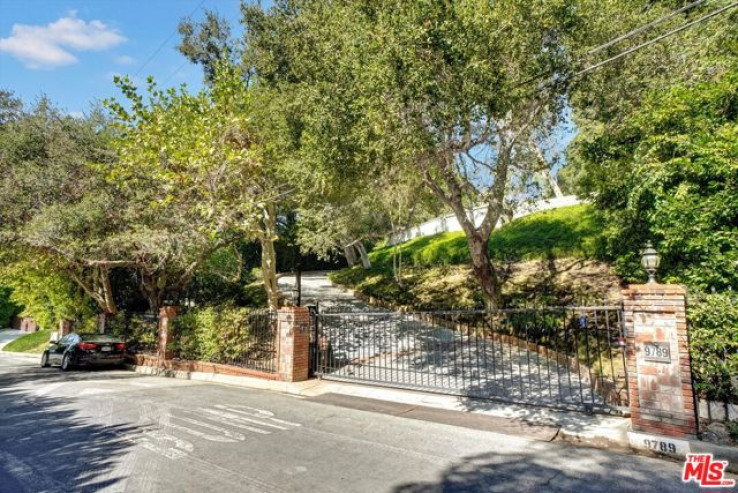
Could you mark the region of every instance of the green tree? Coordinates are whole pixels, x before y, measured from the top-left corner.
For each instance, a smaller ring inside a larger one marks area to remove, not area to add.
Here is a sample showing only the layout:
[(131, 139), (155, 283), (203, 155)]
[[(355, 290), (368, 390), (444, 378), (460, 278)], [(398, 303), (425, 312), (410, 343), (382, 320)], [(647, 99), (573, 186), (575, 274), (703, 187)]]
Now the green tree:
[(116, 309), (109, 280), (110, 265), (107, 261), (105, 236), (115, 227), (117, 199), (91, 164), (109, 162), (114, 158), (108, 144), (109, 137), (105, 130), (105, 120), (97, 110), (82, 119), (63, 114), (43, 97), (29, 110), (25, 110), (20, 102), (12, 98), (0, 98), (0, 106), (4, 115), (0, 130), (0, 248), (9, 249), (19, 252), (23, 261), (36, 257), (48, 259), (47, 267), (53, 267), (58, 274), (69, 277), (97, 303), (102, 312), (112, 314)]
[[(429, 0), (421, 2), (281, 2), (266, 12), (255, 6), (244, 6), (245, 56), (255, 68), (256, 82), (292, 94), (303, 113), (297, 122), (303, 158), (315, 168), (346, 181), (381, 172), (384, 166), (401, 166), (424, 179), (426, 186), (455, 214), (469, 241), (473, 270), (490, 305), (498, 300), (500, 276), (486, 249), (491, 232), (503, 214), (506, 194), (514, 173), (513, 164), (516, 148), (528, 144), (531, 133), (555, 123), (562, 107), (565, 88), (557, 83), (542, 85), (536, 91), (522, 83), (543, 73), (565, 74), (569, 68), (566, 47), (571, 33), (581, 26), (574, 3), (565, 1), (539, 3), (520, 1), (493, 3), (479, 1), (447, 2)], [(471, 210), (478, 204), (487, 205), (483, 221), (475, 222)]]
[(121, 261), (138, 272), (142, 288), (152, 307), (158, 307), (166, 300), (177, 300), (201, 265), (215, 252), (239, 239), (258, 237), (263, 230), (260, 222), (272, 220), (263, 211), (270, 211), (276, 191), (266, 187), (259, 178), (263, 173), (264, 162), (256, 128), (259, 123), (252, 108), (251, 95), (232, 66), (223, 64), (216, 74), (213, 83), (196, 94), (189, 94), (185, 88), (160, 91), (150, 79), (147, 103), (126, 77), (117, 81), (131, 108), (114, 101), (106, 102), (114, 116), (113, 125), (118, 135), (114, 143), (119, 159), (105, 168), (108, 179), (126, 196), (124, 215), (128, 226), (114, 238), (121, 248)]
[(638, 251), (646, 240), (655, 240), (663, 257), (663, 277), (669, 281), (685, 283), (693, 287), (722, 289), (738, 285), (738, 68), (734, 63), (732, 67), (715, 72), (700, 83), (683, 83), (667, 91), (656, 91), (644, 98), (641, 108), (623, 121), (618, 131), (598, 134), (578, 143), (578, 151), (591, 191), (609, 220), (609, 251), (621, 273), (628, 279), (641, 279)]

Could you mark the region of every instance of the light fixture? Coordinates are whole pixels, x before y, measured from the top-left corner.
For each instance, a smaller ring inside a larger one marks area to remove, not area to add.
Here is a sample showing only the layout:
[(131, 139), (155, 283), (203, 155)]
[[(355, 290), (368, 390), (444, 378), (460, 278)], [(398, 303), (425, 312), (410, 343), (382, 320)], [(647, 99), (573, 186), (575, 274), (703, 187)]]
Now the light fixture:
[(657, 251), (653, 248), (652, 244), (649, 240), (646, 244), (645, 249), (641, 253), (641, 265), (648, 274), (648, 283), (656, 283), (655, 275), (660, 263), (661, 259)]

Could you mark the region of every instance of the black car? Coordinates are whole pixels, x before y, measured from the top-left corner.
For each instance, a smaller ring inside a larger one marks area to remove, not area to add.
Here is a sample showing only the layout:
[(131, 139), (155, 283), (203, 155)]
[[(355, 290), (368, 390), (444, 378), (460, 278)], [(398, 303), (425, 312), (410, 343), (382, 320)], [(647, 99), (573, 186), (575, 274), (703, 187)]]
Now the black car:
[(42, 355), (41, 366), (46, 367), (53, 365), (59, 365), (62, 371), (66, 371), (75, 366), (98, 366), (121, 365), (125, 362), (126, 344), (118, 338), (101, 334), (81, 334), (71, 333), (56, 342), (51, 342)]

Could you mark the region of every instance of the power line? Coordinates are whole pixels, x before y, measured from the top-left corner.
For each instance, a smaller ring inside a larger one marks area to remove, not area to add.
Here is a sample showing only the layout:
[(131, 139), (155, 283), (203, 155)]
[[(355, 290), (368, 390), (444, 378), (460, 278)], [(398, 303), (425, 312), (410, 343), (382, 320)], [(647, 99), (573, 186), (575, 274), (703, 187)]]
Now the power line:
[[(628, 32), (591, 49), (582, 56), (580, 60), (586, 57), (594, 54), (643, 32), (660, 23), (674, 16), (691, 9), (703, 3), (709, 2), (712, 0), (696, 0), (688, 5), (664, 15), (650, 22)], [(538, 73), (513, 87), (518, 88), (529, 84), (546, 76), (552, 75), (552, 71)]]
[(697, 19), (649, 40), (641, 44), (627, 50), (607, 59), (584, 69), (569, 76), (570, 79), (590, 72), (606, 64), (621, 58), (641, 49), (687, 29), (699, 23), (709, 19), (737, 6), (738, 6), (738, 1), (716, 10)]
[(596, 47), (587, 52), (585, 56), (589, 56), (631, 37), (637, 34), (639, 34), (660, 23), (683, 12), (691, 9), (703, 3), (705, 3), (709, 0), (697, 0), (681, 8), (663, 16), (614, 39)]
[[(178, 33), (178, 29), (175, 29), (158, 47), (148, 58), (135, 73), (134, 76), (135, 77), (143, 70), (146, 65), (152, 61), (170, 40)], [(191, 16), (202, 7), (206, 0), (201, 0), (195, 8), (190, 12), (189, 16)]]
[(161, 86), (163, 86), (176, 75), (191, 61), (187, 60), (183, 61), (166, 79), (165, 78), (161, 84)]

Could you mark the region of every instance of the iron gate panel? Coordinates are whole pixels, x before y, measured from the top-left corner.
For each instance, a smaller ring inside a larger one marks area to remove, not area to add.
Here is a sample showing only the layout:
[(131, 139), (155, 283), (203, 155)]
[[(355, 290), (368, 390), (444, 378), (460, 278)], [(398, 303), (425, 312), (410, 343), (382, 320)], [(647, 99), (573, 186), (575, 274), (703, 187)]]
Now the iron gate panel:
[(359, 381), (383, 385), (528, 404), (577, 409), (610, 411), (627, 404), (628, 395), (622, 313), (620, 305), (507, 309), (492, 311), (391, 312), (386, 310), (367, 311), (315, 310), (311, 335), (311, 368), (314, 374), (325, 379)]

